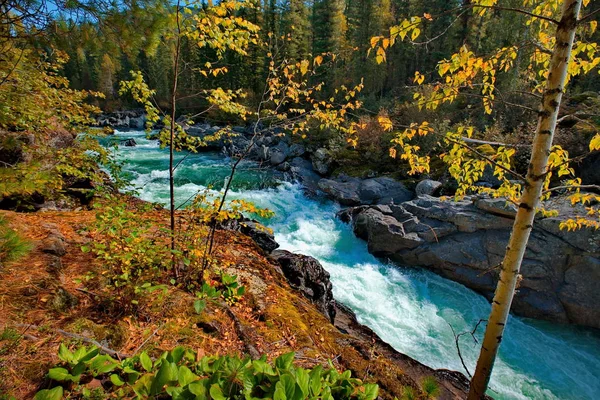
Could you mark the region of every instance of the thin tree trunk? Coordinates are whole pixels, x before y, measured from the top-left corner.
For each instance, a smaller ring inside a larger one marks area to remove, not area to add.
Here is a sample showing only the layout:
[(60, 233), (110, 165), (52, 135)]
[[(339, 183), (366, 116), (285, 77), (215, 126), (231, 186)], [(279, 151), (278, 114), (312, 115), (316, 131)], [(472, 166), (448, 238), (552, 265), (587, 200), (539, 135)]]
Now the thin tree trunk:
[(169, 179), (170, 201), (170, 215), (171, 257), (172, 267), (174, 270), (176, 276), (178, 276), (175, 259), (175, 207), (174, 184), (174, 150), (176, 107), (178, 80), (181, 37), (180, 16), (180, 2), (178, 1), (176, 6), (177, 32), (176, 47), (174, 57), (174, 72), (171, 97), (170, 134), (169, 157)]
[(470, 385), (469, 400), (478, 400), (484, 397), (506, 324), (516, 285), (520, 268), (534, 220), (535, 213), (541, 194), (561, 100), (565, 85), (569, 60), (582, 0), (564, 0), (561, 19), (557, 28), (555, 45), (549, 67), (546, 87), (543, 97), (536, 131), (532, 148), (532, 153), (523, 193), (503, 262), (498, 284), (492, 303), (492, 307), (475, 373)]

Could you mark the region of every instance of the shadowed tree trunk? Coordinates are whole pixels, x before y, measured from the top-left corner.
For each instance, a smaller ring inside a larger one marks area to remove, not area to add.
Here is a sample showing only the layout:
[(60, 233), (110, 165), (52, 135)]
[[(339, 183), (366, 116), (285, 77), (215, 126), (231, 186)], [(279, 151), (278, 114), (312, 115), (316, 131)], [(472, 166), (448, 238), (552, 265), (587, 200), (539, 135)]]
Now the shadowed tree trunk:
[(548, 71), (547, 83), (542, 99), (537, 128), (535, 134), (530, 162), (522, 196), (502, 265), (498, 283), (492, 304), (492, 309), (488, 322), (475, 373), (470, 384), (469, 400), (479, 400), (485, 395), (507, 320), (515, 289), (521, 264), (535, 217), (535, 211), (540, 199), (561, 100), (566, 80), (568, 66), (582, 0), (564, 0), (562, 8), (562, 16), (557, 27), (555, 44)]

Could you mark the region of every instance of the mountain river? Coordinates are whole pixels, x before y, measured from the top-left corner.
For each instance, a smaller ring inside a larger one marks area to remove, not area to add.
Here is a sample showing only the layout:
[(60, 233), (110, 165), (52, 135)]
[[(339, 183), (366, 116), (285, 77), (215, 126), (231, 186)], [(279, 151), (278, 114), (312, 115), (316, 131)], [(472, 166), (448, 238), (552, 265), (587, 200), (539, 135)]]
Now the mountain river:
[[(371, 328), (396, 349), (434, 368), (453, 369), (465, 373), (457, 354), (451, 327), (457, 332), (470, 331), (480, 319), (487, 318), (490, 306), (486, 299), (472, 290), (425, 270), (385, 264), (368, 253), (366, 243), (355, 237), (350, 227), (334, 218), (339, 206), (330, 200), (306, 197), (299, 185), (275, 180), (270, 172), (256, 168), (253, 163), (245, 163), (234, 180), (232, 198), (243, 198), (274, 211), (276, 216), (265, 222), (273, 231), (280, 248), (312, 256), (318, 259), (331, 275), (334, 297), (354, 310), (360, 322)], [(600, 334), (596, 331), (511, 316), (492, 377), (490, 395), (497, 399), (586, 399), (595, 400), (600, 398)], [(139, 197), (145, 200), (168, 203), (168, 151), (160, 149), (156, 141), (147, 140), (141, 131), (116, 132), (115, 139), (134, 138), (138, 145), (134, 147), (118, 146), (117, 156), (124, 164), (124, 171), (139, 190)], [(216, 153), (191, 154), (176, 170), (176, 205), (180, 204), (209, 185), (217, 190), (222, 187), (230, 172), (230, 161)], [(467, 335), (461, 338), (461, 349), (469, 370), (474, 370), (479, 346)], [(482, 326), (476, 336), (482, 338)], [(185, 155), (177, 154), (178, 161)]]

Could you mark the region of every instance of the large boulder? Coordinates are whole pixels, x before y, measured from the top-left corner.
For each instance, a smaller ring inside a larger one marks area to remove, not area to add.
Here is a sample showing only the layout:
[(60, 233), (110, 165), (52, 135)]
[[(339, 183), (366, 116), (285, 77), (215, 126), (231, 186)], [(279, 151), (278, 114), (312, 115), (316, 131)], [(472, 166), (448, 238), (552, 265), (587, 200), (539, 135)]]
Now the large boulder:
[(270, 161), (271, 165), (276, 166), (284, 162), (287, 158), (289, 154), (289, 146), (284, 142), (282, 141), (273, 147), (269, 149)]
[[(422, 196), (416, 199), (400, 204), (363, 206), (351, 208), (339, 214), (343, 220), (352, 222), (355, 233), (368, 242), (369, 251), (375, 255), (406, 265), (426, 267), (443, 276), (463, 284), (492, 299), (498, 279), (499, 271), (511, 231), (516, 208), (504, 199), (490, 199), (479, 197), (467, 198), (461, 201), (445, 201), (429, 196)], [(560, 229), (561, 217), (539, 219), (534, 225), (520, 271), (522, 275), (512, 308), (515, 313), (530, 317), (600, 328), (600, 294), (595, 287), (600, 278), (600, 231), (586, 229), (573, 232)]]
[(417, 196), (429, 195), (432, 196), (439, 192), (442, 186), (442, 183), (438, 181), (429, 179), (426, 179), (419, 182), (415, 188), (415, 192)]
[(342, 181), (326, 179), (321, 179), (318, 183), (318, 187), (324, 192), (342, 205), (348, 206), (361, 205), (361, 200), (359, 195), (360, 179), (354, 179)]
[(329, 173), (331, 165), (331, 158), (327, 150), (323, 148), (319, 148), (312, 154), (311, 158), (313, 167), (315, 171), (322, 175), (326, 175)]
[(320, 311), (333, 323), (335, 316), (335, 302), (332, 291), (332, 285), (329, 274), (321, 265), (317, 260), (312, 257), (293, 253), (283, 250), (276, 250), (271, 254), (271, 258), (279, 264), (284, 275), (292, 287), (300, 291), (306, 297), (313, 302)]
[(355, 178), (342, 175), (336, 179), (323, 179), (319, 181), (319, 188), (342, 205), (349, 206), (376, 204), (398, 204), (409, 200), (413, 198), (413, 193), (406, 188), (403, 184), (390, 178), (383, 177), (364, 179)]

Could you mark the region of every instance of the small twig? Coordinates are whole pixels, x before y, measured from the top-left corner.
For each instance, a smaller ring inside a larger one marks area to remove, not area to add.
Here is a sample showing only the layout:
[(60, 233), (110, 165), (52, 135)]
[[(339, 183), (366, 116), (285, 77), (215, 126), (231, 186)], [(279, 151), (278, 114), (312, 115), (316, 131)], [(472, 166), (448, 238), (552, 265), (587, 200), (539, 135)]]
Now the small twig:
[(600, 12), (600, 8), (597, 9), (589, 13), (585, 16), (581, 18), (577, 21), (577, 24), (581, 24), (581, 23), (585, 22), (599, 12)]
[(250, 341), (249, 336), (246, 332), (246, 330), (243, 326), (238, 318), (230, 307), (224, 302), (220, 302), (221, 307), (224, 308), (227, 313), (233, 321), (237, 335), (241, 339), (244, 344), (247, 353), (255, 360), (260, 358), (260, 353)]
[(104, 353), (112, 357), (117, 357), (115, 358), (122, 359), (129, 358), (130, 355), (116, 351), (104, 346), (94, 339), (88, 338), (84, 336), (69, 332), (64, 331), (60, 329), (57, 329), (56, 332), (64, 336), (79, 340), (95, 346), (100, 350), (100, 352)]
[(132, 355), (133, 356), (135, 356), (143, 347), (152, 337), (156, 335), (156, 334), (164, 325), (164, 323), (154, 330), (154, 331), (145, 341), (136, 348)]
[[(103, 353), (117, 358), (122, 359), (130, 357), (129, 355), (116, 351), (105, 346), (93, 339), (73, 333), (64, 331), (60, 329), (56, 329), (55, 332), (61, 335), (79, 340), (95, 346)], [(15, 323), (14, 326), (19, 327), (26, 327), (25, 331), (30, 328), (38, 329), (39, 331), (39, 326), (31, 324), (27, 325), (28, 324)], [(33, 340), (40, 340), (34, 337), (36, 336), (31, 336)]]
[(89, 291), (83, 288), (76, 288), (75, 290), (88, 295), (91, 296), (97, 297), (101, 297), (100, 294), (98, 294), (94, 292)]
[(473, 377), (467, 367), (461, 352), (460, 347), (459, 341), (461, 336), (468, 334), (470, 334), (473, 339), (475, 343), (479, 343), (475, 335), (476, 332), (482, 322), (488, 322), (484, 319), (480, 319), (476, 324), (472, 331), (467, 331), (456, 334), (456, 333), (452, 325), (446, 321), (452, 331), (454, 337), (457, 350), (461, 363), (466, 372), (471, 379)]
[(520, 179), (521, 181), (526, 182), (526, 178), (520, 174), (505, 167), (498, 163), (492, 159), (486, 156), (470, 146), (464, 143), (458, 141), (451, 138), (446, 137), (445, 139), (468, 149), (479, 157), (484, 159), (488, 161), (497, 167)]
[(543, 194), (563, 189), (569, 189), (573, 190), (576, 189), (593, 189), (599, 191), (600, 191), (600, 185), (595, 185), (591, 184), (589, 185), (570, 185), (572, 186), (566, 185), (553, 187), (546, 190), (541, 194)]

